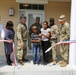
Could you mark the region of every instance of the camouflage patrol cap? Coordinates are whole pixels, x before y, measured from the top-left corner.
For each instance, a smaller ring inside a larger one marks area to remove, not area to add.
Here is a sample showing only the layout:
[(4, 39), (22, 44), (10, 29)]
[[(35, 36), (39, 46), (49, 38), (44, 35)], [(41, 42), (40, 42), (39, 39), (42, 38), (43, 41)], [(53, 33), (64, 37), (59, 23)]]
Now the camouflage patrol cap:
[(26, 16), (21, 16), (20, 19), (22, 19), (26, 20)]
[(65, 19), (65, 15), (61, 15), (59, 18), (59, 21), (63, 21)]
[(40, 20), (40, 17), (36, 17), (36, 20)]
[(53, 21), (54, 21), (54, 18), (51, 18), (48, 20)]

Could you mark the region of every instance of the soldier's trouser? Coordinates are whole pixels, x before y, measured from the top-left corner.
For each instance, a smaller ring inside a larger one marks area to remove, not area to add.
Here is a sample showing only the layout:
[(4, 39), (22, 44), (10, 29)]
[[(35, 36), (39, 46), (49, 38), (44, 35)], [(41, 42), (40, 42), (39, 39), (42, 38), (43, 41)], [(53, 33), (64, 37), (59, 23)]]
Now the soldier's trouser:
[[(57, 56), (56, 53), (57, 55), (56, 51), (56, 47), (53, 47), (52, 50), (52, 54), (53, 60), (57, 60)], [(54, 42), (53, 40), (51, 44), (52, 46), (56, 44), (55, 40)]]
[(63, 60), (67, 60), (68, 62), (68, 58), (69, 54), (68, 55), (69, 51), (69, 44), (61, 44), (60, 47), (60, 53), (63, 59)]
[(23, 49), (21, 46), (21, 44), (20, 40), (16, 41), (19, 42), (17, 44), (17, 48), (18, 52), (17, 50), (17, 56), (18, 60), (23, 60), (21, 59), (26, 57), (27, 50), (26, 49), (26, 41), (23, 41), (24, 45)]

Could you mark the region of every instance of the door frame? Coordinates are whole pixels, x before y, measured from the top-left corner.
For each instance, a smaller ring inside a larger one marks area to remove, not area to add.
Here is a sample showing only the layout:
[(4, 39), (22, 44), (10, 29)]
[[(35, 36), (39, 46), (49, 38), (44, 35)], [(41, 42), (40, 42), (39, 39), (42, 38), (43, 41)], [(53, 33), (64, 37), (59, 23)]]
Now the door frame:
[[(30, 14), (35, 14), (33, 13), (38, 14), (43, 14), (43, 21), (45, 21), (45, 11), (43, 10), (19, 10), (19, 13), (21, 11), (25, 12), (25, 15), (27, 19), (26, 23), (27, 27), (28, 30), (28, 16)], [(27, 39), (27, 44), (25, 45), (28, 45), (28, 41)], [(28, 46), (26, 46), (27, 48), (28, 50)], [(28, 31), (28, 32), (29, 32), (30, 31)]]
[[(31, 14), (35, 14), (33, 13), (38, 14), (42, 14), (43, 16), (43, 22), (45, 19), (45, 13), (43, 9), (43, 11), (37, 10), (27, 10), (26, 12), (25, 10), (25, 15), (27, 19), (26, 24), (28, 29), (28, 15)], [(27, 41), (27, 45), (28, 45), (28, 39)], [(28, 46), (27, 47), (27, 49), (29, 49)], [(28, 30), (28, 32), (29, 32), (29, 31)]]

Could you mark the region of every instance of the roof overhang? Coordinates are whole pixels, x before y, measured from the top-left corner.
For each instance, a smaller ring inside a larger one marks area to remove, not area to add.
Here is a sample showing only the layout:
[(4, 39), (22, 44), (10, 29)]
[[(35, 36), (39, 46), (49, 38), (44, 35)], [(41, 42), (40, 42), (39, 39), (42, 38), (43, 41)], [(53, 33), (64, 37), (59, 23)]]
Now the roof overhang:
[(16, 2), (21, 3), (34, 4), (48, 4), (48, 1), (55, 2), (71, 2), (71, 0), (16, 0)]
[(16, 0), (16, 2), (21, 3), (33, 4), (48, 4), (48, 0)]

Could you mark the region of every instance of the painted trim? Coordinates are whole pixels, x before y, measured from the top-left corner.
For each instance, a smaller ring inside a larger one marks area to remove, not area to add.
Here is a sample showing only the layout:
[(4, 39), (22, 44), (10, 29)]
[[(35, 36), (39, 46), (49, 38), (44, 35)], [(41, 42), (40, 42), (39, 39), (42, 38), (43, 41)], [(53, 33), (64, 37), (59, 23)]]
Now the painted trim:
[(16, 0), (16, 2), (21, 3), (33, 4), (48, 4), (48, 0)]

